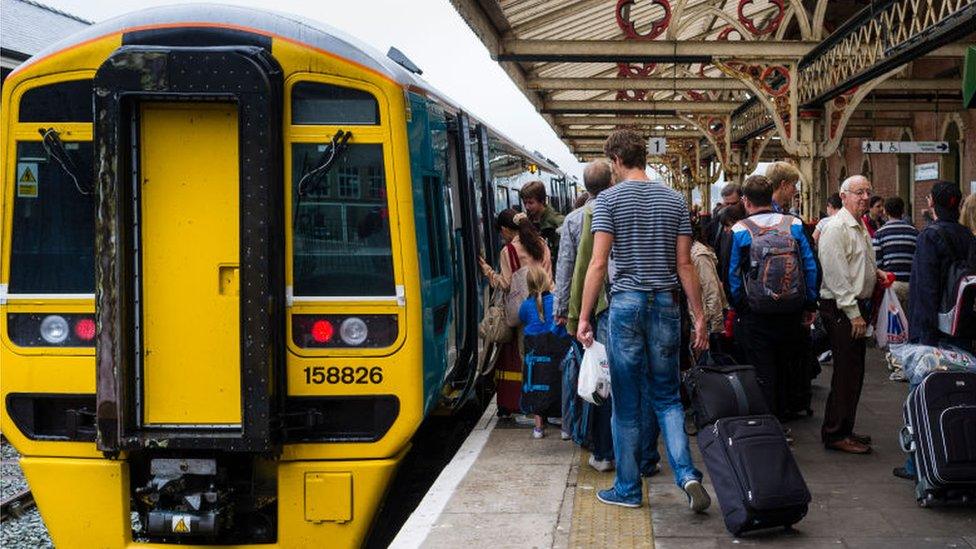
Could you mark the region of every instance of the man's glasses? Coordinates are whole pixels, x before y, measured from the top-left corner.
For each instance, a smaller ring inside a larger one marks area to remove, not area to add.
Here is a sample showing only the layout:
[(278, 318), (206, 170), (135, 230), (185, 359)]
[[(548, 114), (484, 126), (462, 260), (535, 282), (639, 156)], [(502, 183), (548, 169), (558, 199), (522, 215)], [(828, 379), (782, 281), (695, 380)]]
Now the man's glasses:
[(868, 188), (869, 189), (864, 189), (856, 191), (848, 191), (846, 192), (860, 196), (871, 196), (873, 193), (872, 189)]

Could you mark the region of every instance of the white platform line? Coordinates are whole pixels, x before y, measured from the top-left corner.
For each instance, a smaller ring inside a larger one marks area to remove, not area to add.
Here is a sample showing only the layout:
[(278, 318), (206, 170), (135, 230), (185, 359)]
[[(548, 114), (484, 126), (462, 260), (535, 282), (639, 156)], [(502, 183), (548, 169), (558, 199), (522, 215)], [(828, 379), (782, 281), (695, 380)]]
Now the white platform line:
[(497, 421), (495, 401), (493, 399), (450, 463), (444, 468), (424, 498), (405, 523), (389, 547), (397, 549), (415, 549), (421, 546), (458, 486), (476, 460), (486, 443)]

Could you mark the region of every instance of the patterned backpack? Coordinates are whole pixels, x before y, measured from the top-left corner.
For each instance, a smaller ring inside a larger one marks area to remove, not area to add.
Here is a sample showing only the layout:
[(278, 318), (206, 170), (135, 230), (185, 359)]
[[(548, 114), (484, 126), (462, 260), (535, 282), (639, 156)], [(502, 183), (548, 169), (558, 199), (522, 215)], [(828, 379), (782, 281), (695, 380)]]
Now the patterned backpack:
[(748, 218), (742, 220), (743, 225), (749, 230), (752, 238), (749, 256), (749, 264), (744, 270), (743, 280), (747, 304), (752, 311), (763, 314), (791, 313), (800, 311), (804, 305), (806, 288), (799, 255), (799, 244), (791, 233), (793, 216), (783, 215), (779, 223), (769, 227), (761, 227)]

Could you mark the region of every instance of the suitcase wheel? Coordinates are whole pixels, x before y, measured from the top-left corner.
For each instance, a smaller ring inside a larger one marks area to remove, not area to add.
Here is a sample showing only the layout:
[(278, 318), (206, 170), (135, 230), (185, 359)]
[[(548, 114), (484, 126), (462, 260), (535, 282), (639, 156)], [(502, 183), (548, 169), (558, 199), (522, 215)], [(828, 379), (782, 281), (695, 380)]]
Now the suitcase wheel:
[(934, 496), (930, 493), (917, 500), (918, 505), (922, 508), (931, 508), (935, 500)]

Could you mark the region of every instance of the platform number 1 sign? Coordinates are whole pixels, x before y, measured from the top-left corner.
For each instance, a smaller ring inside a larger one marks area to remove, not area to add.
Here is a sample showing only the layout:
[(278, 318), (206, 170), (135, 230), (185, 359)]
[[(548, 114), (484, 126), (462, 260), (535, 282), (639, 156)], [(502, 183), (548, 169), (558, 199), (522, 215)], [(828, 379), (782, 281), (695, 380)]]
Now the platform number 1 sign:
[(653, 155), (657, 155), (664, 154), (667, 148), (666, 142), (666, 138), (662, 137), (652, 137), (648, 139), (647, 146), (647, 150), (649, 154)]

